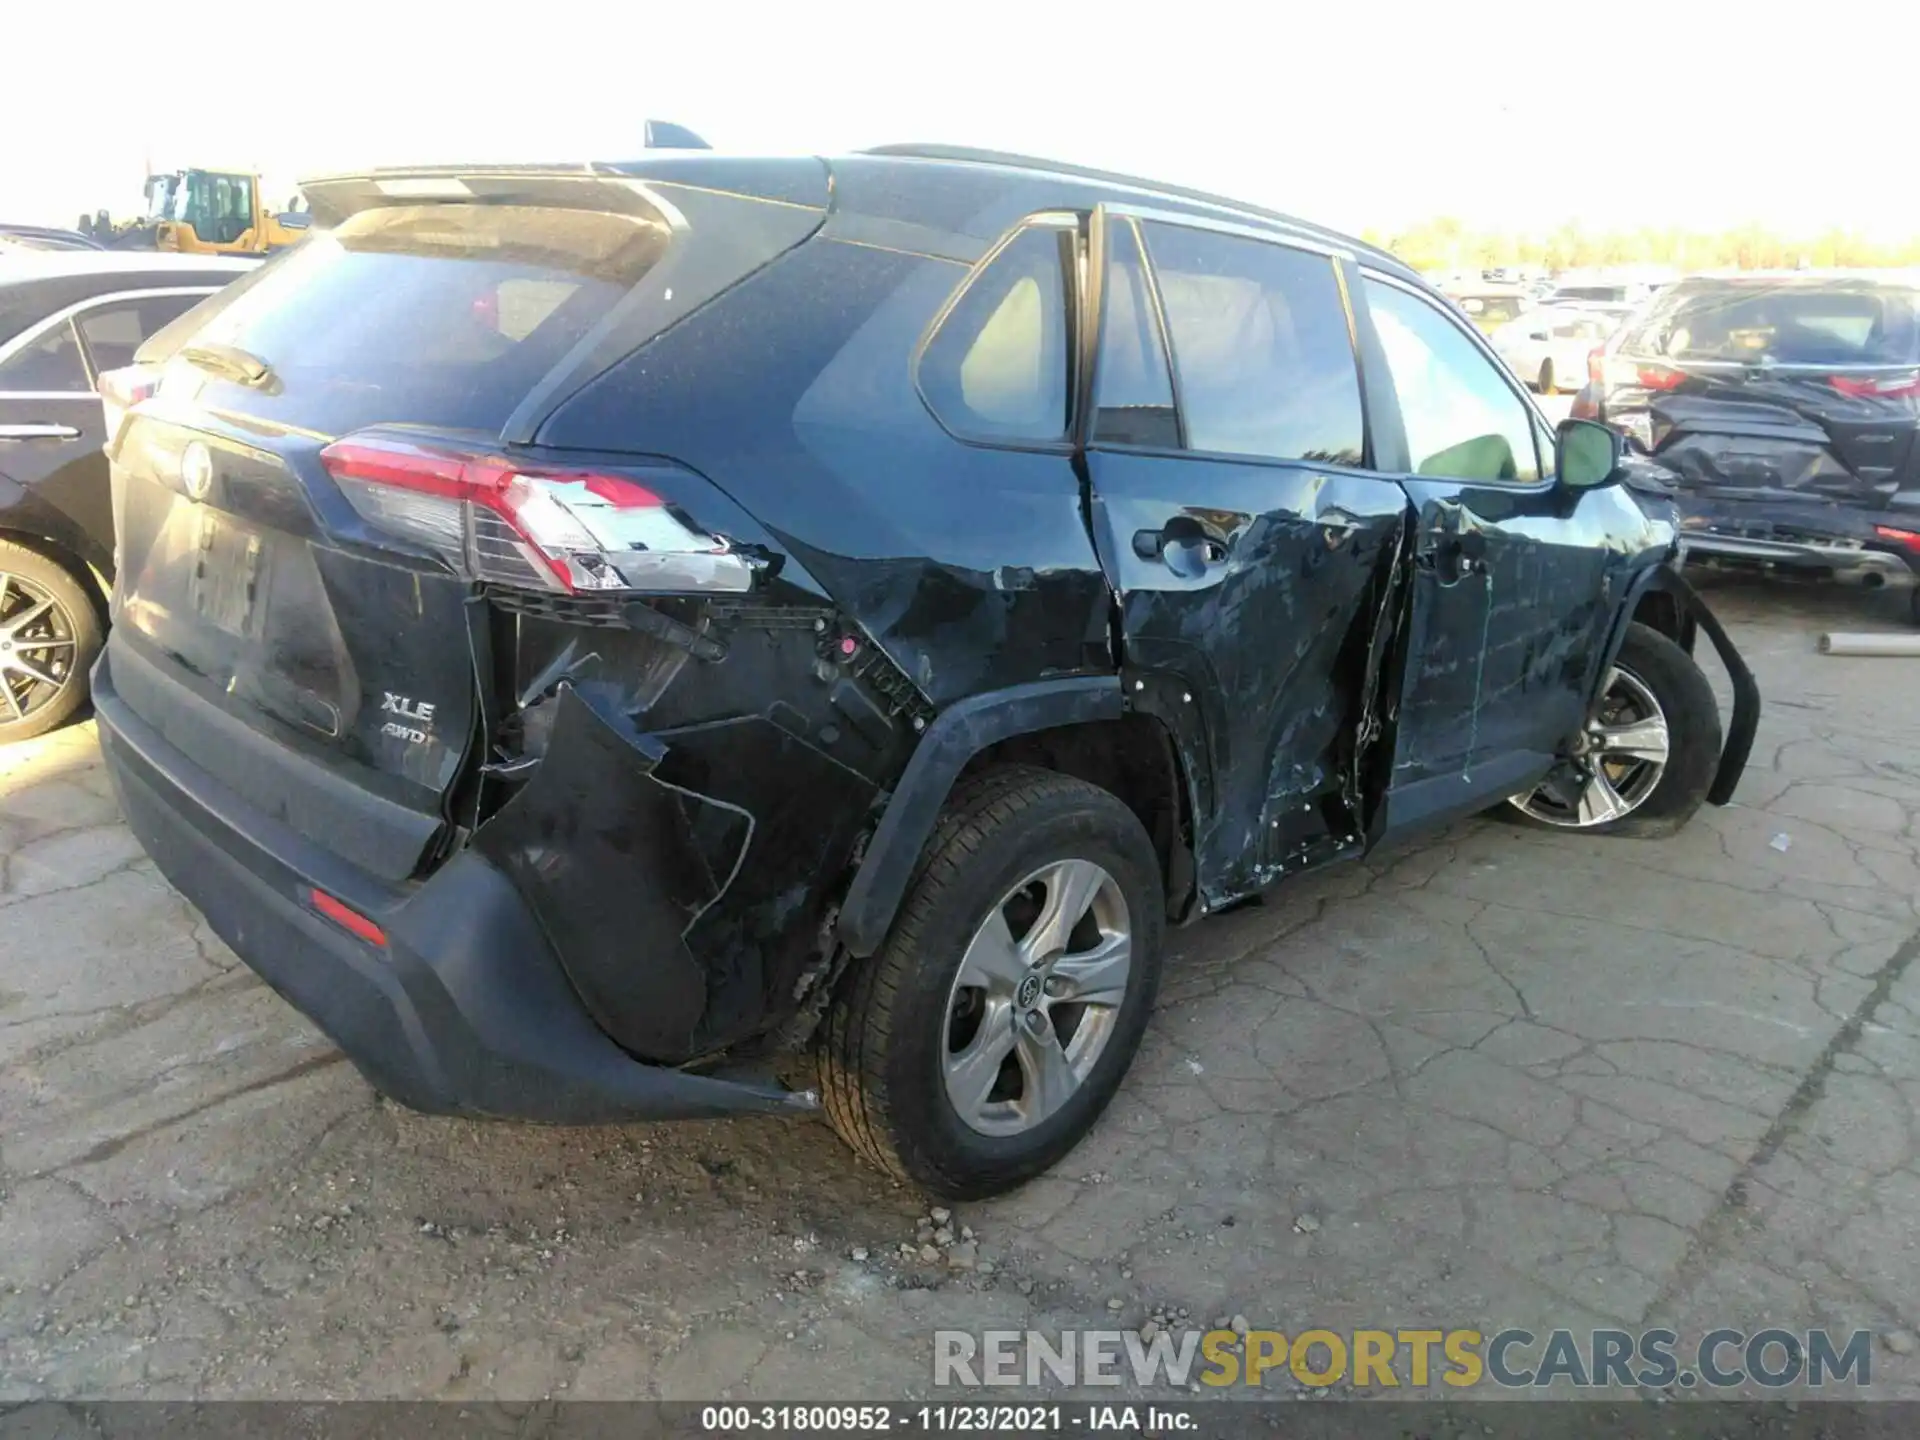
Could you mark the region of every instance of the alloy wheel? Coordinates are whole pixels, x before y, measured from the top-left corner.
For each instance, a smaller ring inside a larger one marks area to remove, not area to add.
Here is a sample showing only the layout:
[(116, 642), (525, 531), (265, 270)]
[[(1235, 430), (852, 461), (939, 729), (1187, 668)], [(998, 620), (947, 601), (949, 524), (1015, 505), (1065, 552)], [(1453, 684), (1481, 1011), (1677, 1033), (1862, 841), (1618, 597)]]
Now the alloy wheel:
[(1527, 796), (1515, 797), (1511, 803), (1533, 819), (1562, 828), (1585, 829), (1619, 820), (1636, 811), (1653, 794), (1665, 772), (1671, 745), (1668, 721), (1652, 690), (1632, 672), (1618, 666), (1610, 671), (1594, 719), (1588, 724), (1574, 758), (1577, 780), (1551, 779)]
[(1005, 1137), (1032, 1129), (1058, 1112), (1084, 1083), (1111, 1039), (1127, 994), (1134, 936), (1125, 898), (1116, 880), (1097, 863), (1075, 859), (1055, 862), (1028, 875), (993, 907), (968, 944), (948, 997), (942, 1064), (948, 1099), (963, 1122), (978, 1133)]
[(0, 727), (24, 721), (52, 704), (73, 681), (76, 644), (73, 620), (58, 600), (36, 583), (19, 575), (0, 571)]

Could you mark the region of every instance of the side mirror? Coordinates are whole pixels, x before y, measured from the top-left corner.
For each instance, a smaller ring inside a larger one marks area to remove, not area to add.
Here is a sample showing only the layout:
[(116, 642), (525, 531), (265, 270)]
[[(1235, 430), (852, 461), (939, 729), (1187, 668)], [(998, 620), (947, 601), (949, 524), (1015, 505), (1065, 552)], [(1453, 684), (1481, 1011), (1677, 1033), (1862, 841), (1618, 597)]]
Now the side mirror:
[(1594, 421), (1569, 418), (1561, 422), (1556, 433), (1555, 468), (1558, 484), (1564, 489), (1576, 491), (1590, 489), (1608, 484), (1620, 469), (1624, 450), (1621, 436), (1608, 426)]

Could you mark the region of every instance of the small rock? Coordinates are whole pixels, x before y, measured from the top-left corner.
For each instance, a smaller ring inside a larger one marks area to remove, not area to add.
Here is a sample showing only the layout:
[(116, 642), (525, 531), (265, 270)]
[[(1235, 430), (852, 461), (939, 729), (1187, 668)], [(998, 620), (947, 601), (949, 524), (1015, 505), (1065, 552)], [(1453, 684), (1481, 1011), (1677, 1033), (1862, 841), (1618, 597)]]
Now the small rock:
[(936, 1262), (941, 1258), (939, 1249), (931, 1244), (923, 1244), (920, 1248), (918, 1253), (921, 1260), (929, 1263)]
[(955, 1235), (951, 1227), (943, 1225), (934, 1232), (933, 1239), (934, 1243), (941, 1246), (948, 1246), (954, 1243)]
[(962, 1240), (970, 1241), (976, 1238), (973, 1228), (969, 1225), (964, 1224), (960, 1226), (960, 1236)]
[(977, 1246), (974, 1242), (968, 1241), (954, 1245), (947, 1253), (946, 1262), (950, 1269), (965, 1271), (975, 1269), (978, 1263), (977, 1256)]
[(1881, 1338), (1883, 1346), (1891, 1353), (1905, 1355), (1913, 1353), (1916, 1347), (1916, 1339), (1912, 1333), (1904, 1330), (1895, 1330), (1884, 1333)]
[(1777, 852), (1785, 853), (1790, 849), (1792, 841), (1789, 834), (1782, 832), (1774, 835), (1768, 845)]
[(1211, 1328), (1217, 1330), (1223, 1330), (1229, 1328), (1230, 1322), (1230, 1317), (1223, 1315), (1215, 1318)]
[(1133, 1277), (1133, 1271), (1129, 1268), (1123, 1267), (1121, 1271), (1121, 1278), (1124, 1280), (1131, 1280)]
[(1302, 1214), (1295, 1219), (1292, 1226), (1297, 1233), (1312, 1233), (1318, 1231), (1321, 1227), (1320, 1219), (1311, 1214)]
[(865, 1247), (859, 1246), (854, 1246), (850, 1252), (850, 1258), (857, 1262), (865, 1262), (869, 1257), (869, 1252)]
[(1034, 1288), (1033, 1280), (1023, 1277), (1016, 1282), (1016, 1289), (1023, 1295), (1030, 1295)]
[(1246, 1317), (1242, 1314), (1236, 1314), (1231, 1318), (1230, 1327), (1236, 1335), (1244, 1336), (1250, 1331), (1250, 1325)]
[(951, 1219), (952, 1213), (950, 1209), (943, 1207), (934, 1207), (928, 1213), (928, 1218), (935, 1226), (944, 1225)]
[(1116, 1297), (1114, 1298), (1109, 1298), (1107, 1302), (1107, 1309), (1111, 1312), (1119, 1312), (1123, 1307), (1123, 1301)]
[(923, 1244), (932, 1242), (935, 1232), (935, 1227), (929, 1222), (923, 1221), (916, 1227), (915, 1238), (917, 1243)]
[(1159, 1332), (1161, 1328), (1160, 1323), (1155, 1319), (1150, 1318), (1141, 1328), (1139, 1333), (1143, 1342), (1150, 1343)]
[(982, 1276), (990, 1276), (995, 1273), (996, 1267), (992, 1260), (980, 1259), (977, 1265), (977, 1271)]
[(916, 1249), (915, 1245), (909, 1242), (901, 1242), (898, 1247), (901, 1254), (905, 1256), (911, 1256), (916, 1253)]

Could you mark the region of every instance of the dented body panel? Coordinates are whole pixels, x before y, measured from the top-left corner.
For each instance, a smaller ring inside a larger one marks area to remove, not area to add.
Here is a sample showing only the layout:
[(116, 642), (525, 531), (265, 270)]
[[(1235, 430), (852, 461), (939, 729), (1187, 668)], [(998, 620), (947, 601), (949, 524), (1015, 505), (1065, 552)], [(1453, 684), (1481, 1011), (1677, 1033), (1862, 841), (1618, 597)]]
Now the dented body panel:
[(1570, 497), (1551, 485), (1485, 487), (1422, 477), (1403, 482), (1414, 506), (1414, 555), (1409, 628), (1388, 807), (1389, 832), (1441, 822), (1486, 807), (1539, 781), (1588, 712), (1598, 682), (1607, 638), (1637, 575), (1671, 556), (1675, 535), (1672, 523), (1650, 517), (1631, 493), (1616, 485)]
[(1195, 859), (1202, 898), (1216, 906), (1263, 887), (1278, 875), (1356, 847), (1363, 828), (1364, 799), (1355, 782), (1355, 739), (1362, 708), (1364, 658), (1378, 599), (1397, 560), (1407, 517), (1407, 497), (1392, 479), (1310, 467), (1167, 458), (1096, 451), (1089, 456), (1095, 540), (1114, 586), (1127, 671), (1142, 702), (1191, 714), (1195, 722), (1172, 725), (1195, 796)]

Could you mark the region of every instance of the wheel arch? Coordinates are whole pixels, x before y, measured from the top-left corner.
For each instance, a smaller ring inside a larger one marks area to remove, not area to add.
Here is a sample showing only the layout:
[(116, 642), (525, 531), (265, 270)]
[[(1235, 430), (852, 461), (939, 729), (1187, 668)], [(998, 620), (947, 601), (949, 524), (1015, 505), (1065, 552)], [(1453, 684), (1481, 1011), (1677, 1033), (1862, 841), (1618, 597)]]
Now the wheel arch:
[(1160, 858), (1171, 914), (1178, 911), (1192, 891), (1191, 797), (1172, 738), (1158, 719), (1127, 709), (1118, 677), (1108, 675), (1043, 681), (975, 696), (951, 706), (928, 727), (888, 801), (843, 902), (838, 925), (841, 942), (854, 956), (867, 957), (880, 948), (950, 793), (963, 776), (996, 763), (1025, 763), (1076, 777), (1113, 793), (1140, 818)]
[(19, 527), (0, 519), (0, 541), (5, 541), (31, 551), (60, 568), (76, 581), (92, 599), (103, 623), (108, 617), (109, 598), (101, 577), (91, 564), (75, 550), (42, 531)]

